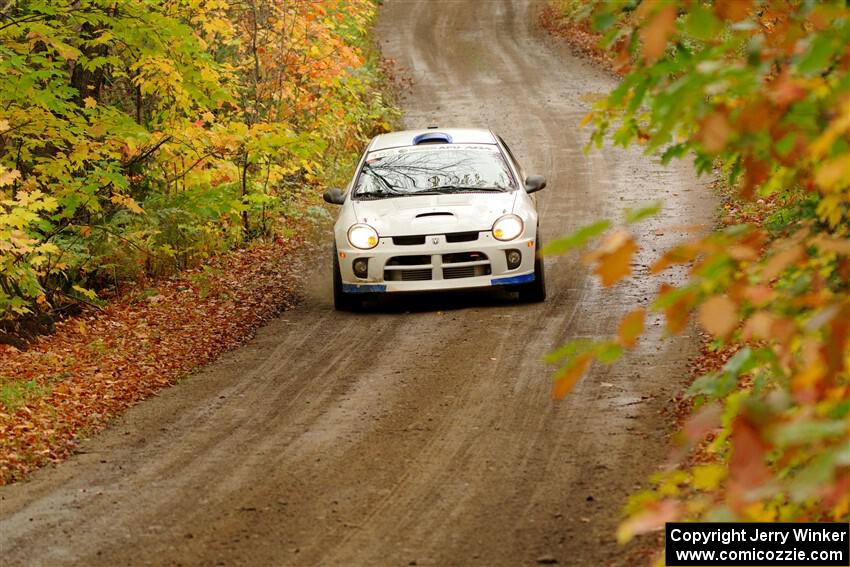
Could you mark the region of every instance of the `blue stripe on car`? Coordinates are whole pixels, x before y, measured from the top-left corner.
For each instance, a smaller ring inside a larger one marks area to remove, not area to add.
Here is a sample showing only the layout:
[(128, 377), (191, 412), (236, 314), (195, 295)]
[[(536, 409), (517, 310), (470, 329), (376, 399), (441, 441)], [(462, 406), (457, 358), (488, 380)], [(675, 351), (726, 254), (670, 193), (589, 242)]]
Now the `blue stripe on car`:
[(513, 285), (527, 283), (534, 281), (535, 277), (534, 273), (530, 274), (498, 278), (494, 278), (490, 281), (492, 285)]
[(360, 285), (356, 284), (343, 284), (343, 293), (362, 293), (385, 292), (387, 286), (382, 284), (364, 284)]

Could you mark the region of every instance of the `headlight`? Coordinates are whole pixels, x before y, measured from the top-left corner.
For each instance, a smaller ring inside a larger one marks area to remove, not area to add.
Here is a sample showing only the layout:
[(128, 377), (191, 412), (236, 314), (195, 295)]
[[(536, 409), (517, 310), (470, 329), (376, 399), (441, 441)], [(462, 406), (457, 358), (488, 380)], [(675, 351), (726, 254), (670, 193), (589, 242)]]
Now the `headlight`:
[(524, 226), (522, 219), (516, 215), (511, 214), (500, 217), (494, 224), (492, 228), (492, 233), (495, 238), (502, 241), (510, 241), (520, 236), (523, 232)]
[(378, 243), (379, 239), (378, 234), (375, 229), (368, 225), (364, 224), (354, 224), (348, 231), (348, 239), (352, 246), (361, 249), (370, 249), (375, 247)]

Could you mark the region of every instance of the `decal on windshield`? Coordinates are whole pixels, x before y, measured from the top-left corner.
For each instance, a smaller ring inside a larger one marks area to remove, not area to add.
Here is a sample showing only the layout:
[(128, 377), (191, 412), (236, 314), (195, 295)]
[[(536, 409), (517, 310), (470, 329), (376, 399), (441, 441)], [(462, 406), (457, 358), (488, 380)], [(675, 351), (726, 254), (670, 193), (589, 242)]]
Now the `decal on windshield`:
[(432, 144), (432, 145), (408, 147), (392, 148), (374, 151), (369, 153), (366, 163), (371, 163), (375, 160), (389, 156), (415, 152), (436, 151), (456, 151), (471, 150), (486, 151), (494, 153), (498, 153), (498, 148), (494, 145), (458, 144)]

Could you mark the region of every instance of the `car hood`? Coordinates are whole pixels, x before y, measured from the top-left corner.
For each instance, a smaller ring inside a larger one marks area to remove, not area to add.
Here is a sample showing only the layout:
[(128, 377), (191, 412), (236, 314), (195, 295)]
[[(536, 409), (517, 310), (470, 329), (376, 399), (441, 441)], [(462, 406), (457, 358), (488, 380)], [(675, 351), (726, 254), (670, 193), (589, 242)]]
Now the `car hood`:
[(503, 193), (468, 193), (449, 195), (428, 195), (357, 201), (352, 202), (357, 221), (368, 224), (375, 228), (381, 236), (396, 236), (430, 234), (436, 234), (448, 232), (483, 231), (490, 229), (497, 218), (513, 211), (517, 192)]

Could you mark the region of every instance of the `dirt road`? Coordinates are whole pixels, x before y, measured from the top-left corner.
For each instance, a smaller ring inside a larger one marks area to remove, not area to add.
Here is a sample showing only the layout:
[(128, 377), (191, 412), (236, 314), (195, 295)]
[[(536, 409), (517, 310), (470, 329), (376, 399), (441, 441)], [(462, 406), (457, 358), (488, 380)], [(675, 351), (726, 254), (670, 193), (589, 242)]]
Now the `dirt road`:
[(652, 248), (676, 238), (675, 234), (656, 235), (656, 227), (685, 222), (708, 222), (711, 207), (686, 167), (665, 170), (638, 152), (608, 149), (585, 156), (581, 151), (586, 133), (575, 128), (593, 96), (609, 89), (615, 81), (551, 45), (534, 26), (535, 8), (525, 0), (386, 0), (377, 29), (383, 51), (409, 70), (417, 82), (404, 101), (408, 125), (487, 125), (503, 135), (530, 172), (546, 174), (550, 185), (542, 194), (542, 234), (550, 238), (598, 218), (662, 196), (666, 213), (643, 226), (647, 248), (635, 261), (638, 276), (605, 293), (574, 257), (547, 259), (550, 299), (543, 305), (516, 305), (509, 299), (464, 296), (390, 303), (371, 314), (338, 314), (331, 309), (327, 256), (303, 305), (265, 327), (252, 343), (131, 411), (68, 462), (0, 491), (0, 555), (4, 566), (243, 565), (259, 566), (526, 565), (548, 556), (565, 565), (613, 564), (622, 556), (611, 536), (624, 498), (666, 454), (666, 417), (661, 413), (680, 386), (693, 342), (688, 336), (664, 342), (658, 320), (652, 321), (648, 338), (617, 367), (596, 367), (566, 401), (549, 401), (551, 369), (542, 362), (543, 355), (569, 338), (606, 336), (615, 330), (618, 317), (648, 297), (648, 282), (639, 277), (653, 257)]

